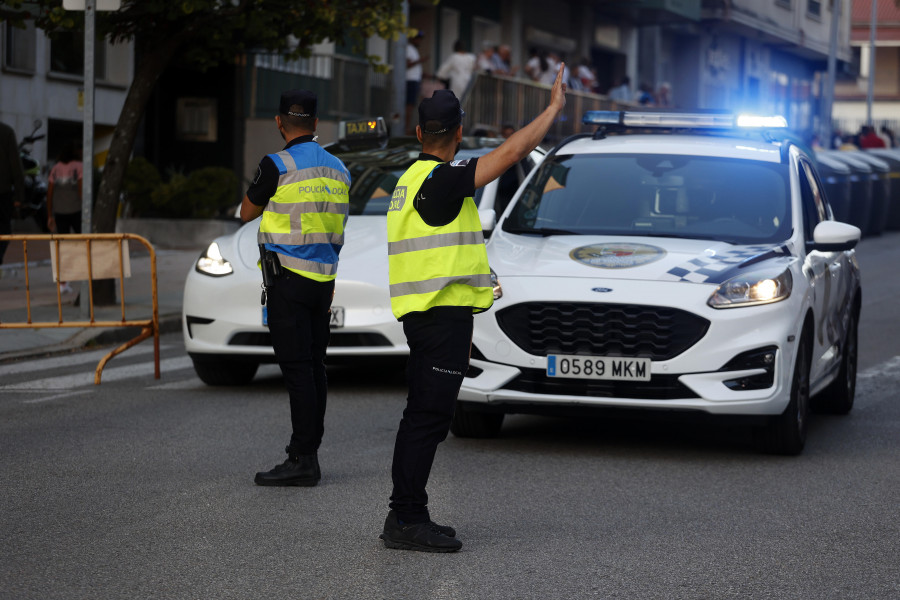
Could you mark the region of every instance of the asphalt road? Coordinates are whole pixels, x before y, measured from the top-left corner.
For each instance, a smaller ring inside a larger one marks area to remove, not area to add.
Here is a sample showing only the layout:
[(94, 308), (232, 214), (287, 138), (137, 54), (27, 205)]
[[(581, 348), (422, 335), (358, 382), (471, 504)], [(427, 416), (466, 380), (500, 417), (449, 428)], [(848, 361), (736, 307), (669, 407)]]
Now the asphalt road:
[(324, 478), (318, 488), (257, 488), (252, 475), (281, 461), (288, 434), (288, 407), (277, 367), (264, 367), (251, 386), (229, 389), (205, 387), (194, 375), (178, 335), (163, 336), (162, 379), (152, 379), (151, 345), (134, 347), (108, 363), (100, 386), (92, 386), (92, 371), (103, 352), (88, 352), (0, 366), (0, 598), (386, 598), (432, 599), (535, 598), (786, 598), (900, 598), (900, 446), (900, 410), (896, 391), (900, 385), (900, 316), (895, 306), (900, 235), (864, 242), (859, 251), (865, 284), (857, 403), (850, 417), (814, 416), (805, 454), (792, 458), (758, 455), (745, 428), (638, 420), (558, 419), (509, 416), (499, 440), (464, 440), (451, 437), (440, 448), (429, 488), (433, 518), (456, 527), (465, 546), (458, 554), (438, 555), (388, 550), (378, 540), (390, 491), (389, 461), (404, 394), (402, 368), (332, 369), (326, 437), (320, 455)]

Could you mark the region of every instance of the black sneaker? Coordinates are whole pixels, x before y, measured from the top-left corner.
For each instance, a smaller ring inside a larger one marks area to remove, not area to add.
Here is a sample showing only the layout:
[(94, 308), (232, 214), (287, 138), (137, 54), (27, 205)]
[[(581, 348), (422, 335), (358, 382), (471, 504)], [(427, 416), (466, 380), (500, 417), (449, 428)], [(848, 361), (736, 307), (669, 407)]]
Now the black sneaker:
[(431, 525), (438, 531), (442, 534), (452, 538), (456, 538), (456, 532), (454, 528), (450, 526), (445, 526), (439, 525), (431, 521)]
[(429, 552), (456, 552), (462, 547), (462, 543), (454, 537), (446, 535), (444, 531), (449, 530), (456, 534), (451, 528), (438, 526), (431, 522), (408, 524), (399, 524), (395, 513), (392, 509), (386, 518), (383, 533), (379, 536), (383, 541), (386, 548), (400, 549)]
[(316, 454), (306, 455), (289, 455), (288, 458), (281, 464), (266, 472), (258, 472), (255, 477), (255, 484), (263, 486), (315, 486), (321, 478), (321, 473)]

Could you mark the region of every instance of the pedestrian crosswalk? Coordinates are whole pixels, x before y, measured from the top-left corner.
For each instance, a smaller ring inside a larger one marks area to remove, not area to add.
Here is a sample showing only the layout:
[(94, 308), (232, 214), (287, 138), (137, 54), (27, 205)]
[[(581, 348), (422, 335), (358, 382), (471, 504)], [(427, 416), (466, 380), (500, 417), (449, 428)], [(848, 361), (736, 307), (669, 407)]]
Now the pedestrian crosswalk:
[[(52, 399), (52, 394), (61, 393), (67, 396), (78, 390), (89, 391), (96, 387), (94, 383), (95, 370), (100, 360), (109, 353), (108, 349), (86, 351), (0, 365), (0, 393), (24, 392), (33, 397), (26, 402), (36, 402), (39, 395), (45, 400)], [(142, 346), (136, 346), (115, 357), (106, 364), (102, 373), (101, 385), (125, 380), (150, 377), (152, 383), (143, 387), (165, 389), (191, 388), (203, 385), (193, 371), (191, 359), (184, 354), (183, 346), (179, 344), (160, 345), (160, 354), (167, 357), (160, 360), (161, 380), (153, 379), (155, 369), (152, 344)]]

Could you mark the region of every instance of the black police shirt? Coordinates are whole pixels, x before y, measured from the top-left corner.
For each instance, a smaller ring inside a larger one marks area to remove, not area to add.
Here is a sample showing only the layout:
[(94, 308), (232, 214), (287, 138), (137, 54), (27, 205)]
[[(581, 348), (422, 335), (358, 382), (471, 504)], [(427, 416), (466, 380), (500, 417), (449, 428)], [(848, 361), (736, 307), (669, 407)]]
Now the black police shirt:
[(433, 155), (421, 153), (417, 159), (421, 161), (437, 161), (443, 164), (437, 165), (422, 185), (414, 200), (414, 206), (426, 224), (435, 227), (446, 225), (453, 221), (459, 214), (465, 198), (475, 195), (475, 174), (477, 158), (447, 162)]
[[(248, 189), (246, 194), (251, 203), (258, 206), (265, 206), (268, 202), (276, 193), (278, 180), (280, 175), (279, 171), (274, 162), (267, 154), (260, 161), (256, 175)], [(286, 145), (284, 149), (300, 144), (314, 141), (314, 135), (306, 135), (294, 139)]]

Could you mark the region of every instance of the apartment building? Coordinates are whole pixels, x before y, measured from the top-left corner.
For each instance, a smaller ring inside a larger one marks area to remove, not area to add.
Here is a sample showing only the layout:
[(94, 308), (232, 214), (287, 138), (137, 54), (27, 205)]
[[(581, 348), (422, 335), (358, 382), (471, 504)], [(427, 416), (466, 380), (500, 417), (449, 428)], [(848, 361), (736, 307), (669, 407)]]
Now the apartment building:
[[(54, 160), (62, 146), (71, 141), (81, 142), (83, 136), (84, 72), (84, 45), (83, 34), (76, 32), (60, 34), (53, 41), (29, 22), (24, 30), (15, 27), (4, 21), (0, 26), (0, 120), (12, 126), (19, 139), (31, 133), (37, 120), (41, 122), (38, 132), (46, 137), (34, 144), (33, 155), (43, 166)], [(131, 43), (115, 45), (101, 42), (95, 46), (95, 164), (102, 164), (109, 139), (117, 121), (133, 76), (134, 55)]]
[[(876, 5), (875, 34), (874, 49), (870, 42), (873, 23), (871, 17), (872, 0), (853, 0), (850, 24), (852, 55), (852, 71), (849, 77), (839, 80), (835, 90), (835, 99), (833, 115), (836, 127), (845, 133), (855, 134), (866, 123), (869, 113), (875, 127), (886, 125), (896, 133), (900, 132), (900, 9), (893, 0), (879, 0)], [(872, 86), (872, 103), (870, 108), (868, 101), (868, 93), (870, 82)], [(870, 67), (874, 51), (874, 70)]]

